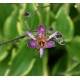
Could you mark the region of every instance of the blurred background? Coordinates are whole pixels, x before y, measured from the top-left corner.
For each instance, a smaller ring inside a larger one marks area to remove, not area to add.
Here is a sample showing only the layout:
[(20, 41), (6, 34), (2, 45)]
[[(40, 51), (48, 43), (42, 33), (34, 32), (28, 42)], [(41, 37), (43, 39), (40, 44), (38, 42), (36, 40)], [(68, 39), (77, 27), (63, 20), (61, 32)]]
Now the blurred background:
[[(50, 35), (52, 32), (48, 29), (51, 27), (53, 27), (54, 31), (60, 31), (63, 36), (63, 40), (67, 43), (64, 45), (60, 45), (56, 40), (56, 46), (50, 49), (46, 49), (45, 51), (42, 59), (40, 59), (38, 50), (32, 49), (27, 46), (27, 44), (30, 39), (29, 37), (26, 37), (17, 41), (12, 42), (12, 43), (1, 46), (0, 47), (0, 76), (39, 76), (78, 76), (80, 75), (80, 4), (67, 4), (69, 3), (63, 4), (56, 4), (58, 3), (53, 4), (47, 3), (49, 4), (34, 4), (29, 3), (27, 4), (0, 4), (0, 43), (13, 39), (22, 35), (25, 35), (26, 31), (31, 30), (37, 30), (38, 26), (41, 24), (45, 26), (46, 27), (47, 33), (45, 34)], [(25, 12), (27, 12), (31, 15), (28, 16), (25, 16)], [(38, 5), (38, 9), (39, 10), (35, 11), (37, 8)], [(35, 32), (34, 35), (37, 35)], [(48, 7), (43, 7), (46, 6), (47, 6), (48, 5)]]

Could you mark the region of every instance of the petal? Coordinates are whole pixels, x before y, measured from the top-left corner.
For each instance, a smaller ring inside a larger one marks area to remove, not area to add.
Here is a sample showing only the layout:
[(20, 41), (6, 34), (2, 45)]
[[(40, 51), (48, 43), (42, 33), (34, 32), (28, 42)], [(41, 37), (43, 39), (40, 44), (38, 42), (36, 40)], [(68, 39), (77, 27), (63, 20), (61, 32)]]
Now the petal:
[(38, 48), (38, 47), (37, 43), (33, 40), (32, 40), (28, 42), (28, 46), (31, 48)]
[(34, 40), (36, 40), (36, 39), (33, 34), (28, 31), (25, 33), (29, 36)]
[(50, 48), (55, 47), (55, 42), (51, 41), (50, 40), (44, 48)]
[(58, 32), (57, 31), (53, 33), (46, 39), (49, 40), (57, 35)]
[(40, 58), (44, 57), (43, 56), (43, 48), (40, 48)]
[(39, 37), (43, 37), (45, 35), (46, 31), (45, 27), (42, 25), (41, 24), (38, 28), (38, 35)]

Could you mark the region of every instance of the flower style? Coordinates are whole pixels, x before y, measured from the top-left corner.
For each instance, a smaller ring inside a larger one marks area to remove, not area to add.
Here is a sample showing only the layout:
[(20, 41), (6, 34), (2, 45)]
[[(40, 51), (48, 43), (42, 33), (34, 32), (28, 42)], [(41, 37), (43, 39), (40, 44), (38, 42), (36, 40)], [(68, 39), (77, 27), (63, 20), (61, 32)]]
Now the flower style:
[(50, 39), (56, 36), (59, 37), (61, 37), (61, 33), (60, 35), (58, 31), (57, 33), (57, 31), (53, 33), (48, 37), (44, 34), (46, 34), (46, 30), (44, 26), (42, 25), (41, 24), (38, 28), (37, 33), (38, 33), (38, 37), (36, 37), (30, 32), (28, 31), (25, 33), (33, 39), (28, 42), (28, 46), (31, 48), (39, 49), (40, 53), (40, 58), (42, 58), (44, 50), (44, 49), (49, 48), (55, 47), (55, 42), (54, 41), (50, 41)]

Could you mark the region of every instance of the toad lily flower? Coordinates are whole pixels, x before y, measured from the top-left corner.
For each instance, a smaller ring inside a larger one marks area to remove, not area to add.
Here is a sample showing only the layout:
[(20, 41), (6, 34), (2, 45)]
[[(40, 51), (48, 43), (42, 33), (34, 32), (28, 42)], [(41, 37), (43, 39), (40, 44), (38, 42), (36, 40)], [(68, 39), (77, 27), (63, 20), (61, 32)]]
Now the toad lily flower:
[(38, 28), (37, 32), (38, 36), (39, 37), (35, 37), (31, 32), (28, 31), (25, 33), (33, 39), (28, 42), (28, 46), (31, 48), (39, 49), (40, 53), (40, 58), (42, 58), (44, 50), (44, 49), (49, 48), (55, 47), (55, 42), (54, 41), (50, 41), (50, 39), (56, 36), (60, 37), (61, 35), (60, 36), (59, 32), (55, 31), (57, 32), (52, 33), (49, 37), (45, 36), (46, 32), (46, 30), (44, 26), (42, 25), (41, 24)]

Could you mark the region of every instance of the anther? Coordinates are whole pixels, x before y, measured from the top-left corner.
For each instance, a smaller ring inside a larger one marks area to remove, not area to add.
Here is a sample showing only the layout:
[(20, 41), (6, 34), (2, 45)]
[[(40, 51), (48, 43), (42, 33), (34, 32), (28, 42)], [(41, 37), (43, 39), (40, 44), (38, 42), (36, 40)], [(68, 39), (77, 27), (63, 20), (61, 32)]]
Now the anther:
[(28, 17), (30, 16), (30, 13), (29, 12), (25, 12), (25, 14), (24, 15)]
[(65, 45), (65, 41), (61, 41), (60, 45), (61, 43), (61, 45)]
[(53, 32), (54, 31), (52, 27), (50, 27), (49, 30), (51, 32)]
[(62, 33), (61, 35), (58, 31), (56, 37), (59, 38), (63, 37), (62, 36)]

